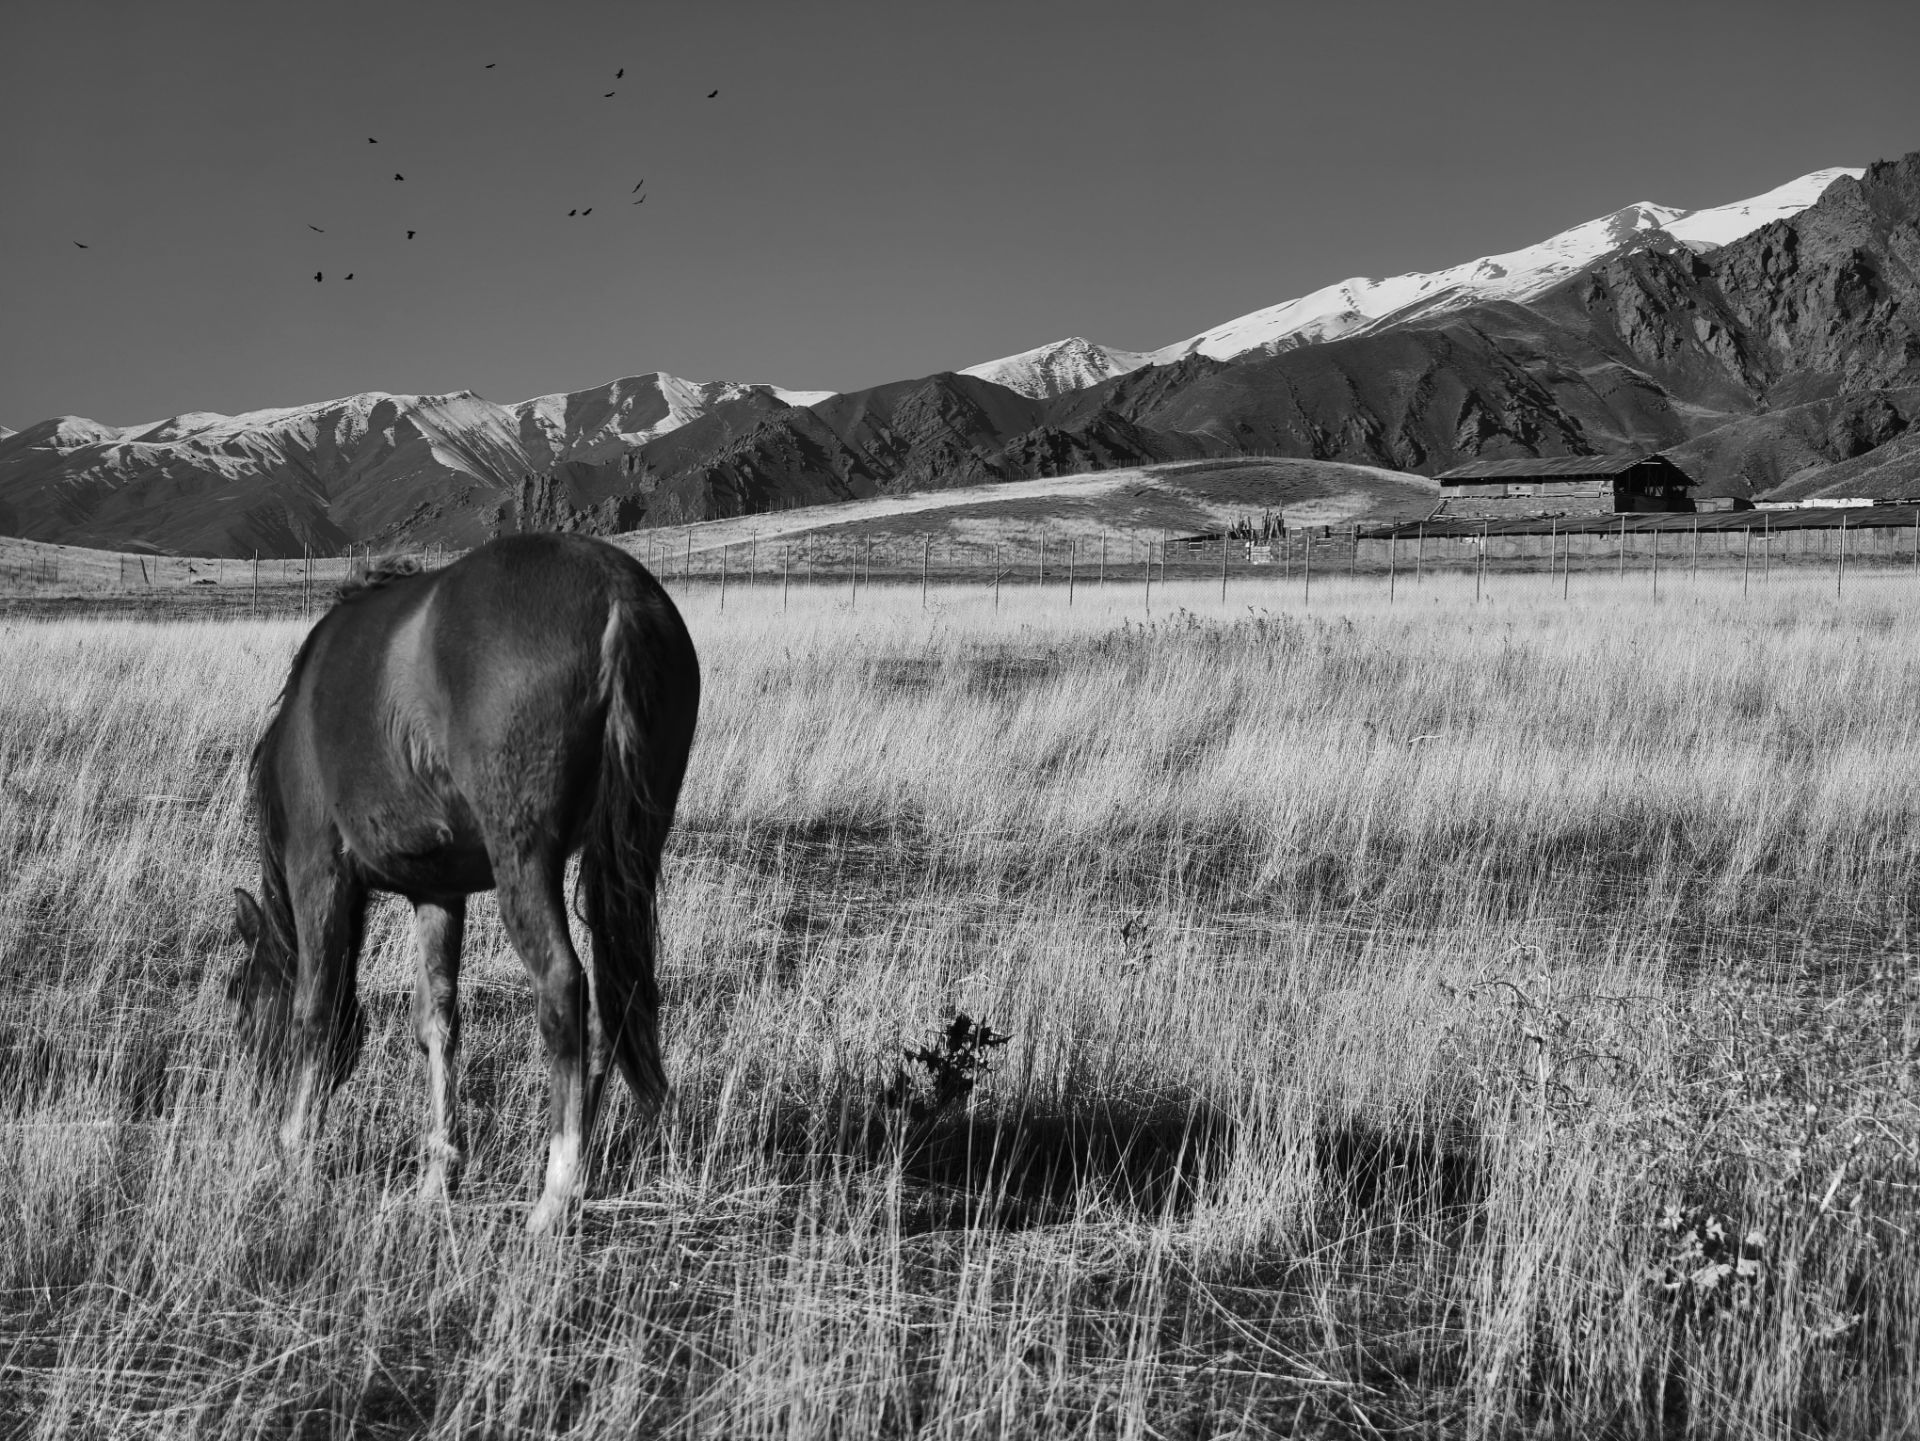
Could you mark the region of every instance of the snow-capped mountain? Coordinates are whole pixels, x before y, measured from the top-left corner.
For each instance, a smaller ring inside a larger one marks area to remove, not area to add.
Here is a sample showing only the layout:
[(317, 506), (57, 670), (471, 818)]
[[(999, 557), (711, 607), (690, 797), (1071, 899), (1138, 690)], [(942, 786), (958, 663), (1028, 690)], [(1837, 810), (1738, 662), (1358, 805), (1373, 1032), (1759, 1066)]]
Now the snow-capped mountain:
[(522, 441), (535, 458), (553, 461), (597, 461), (652, 440), (703, 416), (720, 404), (768, 395), (790, 406), (808, 406), (831, 397), (832, 391), (793, 391), (776, 386), (725, 381), (696, 381), (658, 372), (614, 381), (578, 392), (543, 395), (511, 406)]
[(75, 416), (58, 417), (0, 437), (0, 532), (33, 535), (56, 529), (88, 544), (134, 533), (158, 547), (217, 553), (298, 553), (305, 544), (324, 552), (367, 534), (400, 535), (457, 514), (481, 538), (488, 505), (515, 504), (523, 480), (568, 465), (596, 467), (732, 402), (773, 412), (827, 398), (829, 394), (651, 374), (503, 407), (468, 391), (433, 396), (367, 392), (312, 404), (229, 415), (198, 411), (122, 428)]
[(1521, 301), (1539, 294), (1647, 232), (1661, 230), (1698, 251), (1712, 250), (1772, 222), (1801, 212), (1840, 176), (1860, 177), (1860, 169), (1837, 167), (1817, 171), (1750, 199), (1692, 212), (1641, 201), (1516, 251), (1472, 260), (1443, 270), (1378, 279), (1356, 277), (1225, 322), (1183, 341), (1148, 352), (1118, 351), (1077, 337), (969, 368), (964, 373), (982, 376), (1039, 399), (1074, 387), (1060, 382), (1081, 371), (1091, 375), (1081, 386), (1149, 364), (1169, 364), (1193, 353), (1226, 360), (1256, 352), (1269, 353), (1403, 325), (1491, 300)]
[(1029, 397), (1043, 399), (1095, 384), (1153, 362), (1151, 353), (1115, 350), (1077, 336), (1025, 352), (967, 368), (959, 372), (1003, 385)]
[[(864, 493), (1261, 451), (1427, 471), (1471, 455), (1668, 447), (1766, 406), (1842, 394), (1810, 424), (1820, 461), (1849, 457), (1920, 433), (1919, 306), (1906, 258), (1920, 218), (1920, 152), (1864, 171), (1822, 170), (1750, 200), (1694, 212), (1637, 203), (1526, 248), (1430, 273), (1345, 281), (1148, 353), (1113, 350), (1077, 337), (979, 366), (839, 395), (648, 374), (502, 406), (472, 394), (358, 396), (231, 416), (198, 411), (126, 428), (66, 415), (0, 436), (0, 533), (77, 544), (227, 556), (326, 554), (357, 545), (471, 544), (518, 529), (624, 530)], [(1471, 307), (1473, 324), (1444, 334), (1412, 322)], [(1739, 475), (1767, 475), (1768, 456), (1722, 446)], [(1155, 364), (1150, 384), (1115, 384), (1114, 378)], [(1190, 355), (1240, 363), (1168, 365)], [(1860, 287), (1862, 265), (1886, 287)]]

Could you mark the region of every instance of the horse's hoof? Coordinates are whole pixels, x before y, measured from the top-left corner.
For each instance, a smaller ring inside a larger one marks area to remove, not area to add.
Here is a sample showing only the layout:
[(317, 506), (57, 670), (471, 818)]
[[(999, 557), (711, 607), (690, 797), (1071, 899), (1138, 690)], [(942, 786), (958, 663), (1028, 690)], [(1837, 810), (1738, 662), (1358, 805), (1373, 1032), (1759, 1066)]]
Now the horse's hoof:
[(527, 1225), (529, 1233), (537, 1235), (548, 1235), (557, 1234), (564, 1230), (575, 1199), (563, 1193), (558, 1195), (544, 1194), (531, 1212)]

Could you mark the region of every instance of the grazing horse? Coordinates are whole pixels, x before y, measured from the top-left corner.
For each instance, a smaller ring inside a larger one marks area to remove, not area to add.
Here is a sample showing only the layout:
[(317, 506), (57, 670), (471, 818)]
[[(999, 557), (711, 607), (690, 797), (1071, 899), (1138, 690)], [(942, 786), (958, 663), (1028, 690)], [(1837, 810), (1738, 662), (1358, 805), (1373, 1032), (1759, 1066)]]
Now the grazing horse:
[[(363, 1027), (355, 989), (368, 893), (389, 890), (412, 901), (419, 964), (412, 1017), (429, 1073), (430, 1117), (422, 1195), (444, 1197), (459, 1157), (456, 1116), (457, 985), (466, 896), (493, 887), (507, 933), (531, 975), (550, 1072), (550, 1131), (545, 1183), (529, 1229), (550, 1230), (580, 1193), (609, 1054), (649, 1113), (667, 1094), (656, 1028), (656, 879), (693, 739), (700, 686), (698, 659), (678, 611), (648, 570), (620, 549), (585, 537), (551, 534), (496, 539), (439, 572), (379, 571), (323, 615), (298, 651), (276, 709), (253, 753), (251, 775), (259, 835), (261, 899), (236, 890), (237, 925), (250, 950), (230, 984), (242, 1038), (284, 1109), (280, 1138), (297, 1155), (318, 1135), (330, 1094), (354, 1069)], [(593, 954), (591, 985), (568, 935), (563, 867), (580, 853), (580, 903)]]

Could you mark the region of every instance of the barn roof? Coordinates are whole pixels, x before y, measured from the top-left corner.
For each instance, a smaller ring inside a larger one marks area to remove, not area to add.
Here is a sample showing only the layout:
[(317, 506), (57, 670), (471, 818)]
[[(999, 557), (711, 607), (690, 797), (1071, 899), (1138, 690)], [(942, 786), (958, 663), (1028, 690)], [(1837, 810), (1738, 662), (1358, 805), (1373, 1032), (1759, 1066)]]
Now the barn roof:
[(1523, 478), (1568, 478), (1613, 476), (1621, 474), (1644, 462), (1655, 461), (1670, 467), (1671, 462), (1650, 453), (1627, 453), (1623, 454), (1543, 458), (1523, 458), (1473, 462), (1448, 470), (1437, 477), (1440, 482)]

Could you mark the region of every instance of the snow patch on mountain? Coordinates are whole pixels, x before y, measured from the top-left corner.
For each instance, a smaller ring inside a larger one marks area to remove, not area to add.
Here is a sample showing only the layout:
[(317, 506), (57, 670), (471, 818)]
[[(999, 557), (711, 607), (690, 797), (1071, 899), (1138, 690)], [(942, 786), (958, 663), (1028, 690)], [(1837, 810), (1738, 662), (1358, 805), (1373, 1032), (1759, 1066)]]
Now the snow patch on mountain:
[(777, 386), (767, 385), (756, 385), (752, 388), (766, 390), (791, 407), (805, 408), (833, 398), (840, 392), (829, 390), (792, 390)]
[(530, 454), (544, 450), (551, 460), (600, 459), (608, 450), (638, 446), (702, 417), (721, 404), (757, 395), (773, 397), (788, 405), (807, 406), (829, 398), (836, 392), (791, 390), (762, 383), (691, 380), (661, 372), (615, 380), (583, 391), (543, 395), (509, 407)]
[(1435, 272), (1406, 274), (1381, 280), (1358, 277), (1236, 319), (1153, 353), (1152, 363), (1164, 365), (1194, 352), (1224, 360), (1258, 351), (1272, 353), (1302, 345), (1388, 328), (1494, 300), (1523, 301), (1546, 291), (1648, 231), (1662, 230), (1696, 249), (1715, 249), (1765, 224), (1803, 211), (1839, 176), (1861, 176), (1862, 170), (1842, 167), (1816, 171), (1755, 198), (1695, 212), (1641, 201), (1514, 252), (1481, 258)]
[(1834, 182), (1844, 177), (1858, 179), (1865, 173), (1861, 168), (1835, 167), (1813, 172), (1751, 199), (1691, 212), (1664, 227), (1670, 234), (1697, 250), (1721, 247), (1774, 221), (1785, 219), (1811, 206)]
[(1071, 337), (1035, 349), (963, 369), (958, 373), (979, 377), (1039, 400), (1092, 385), (1151, 363), (1150, 353), (1116, 350), (1079, 337)]

